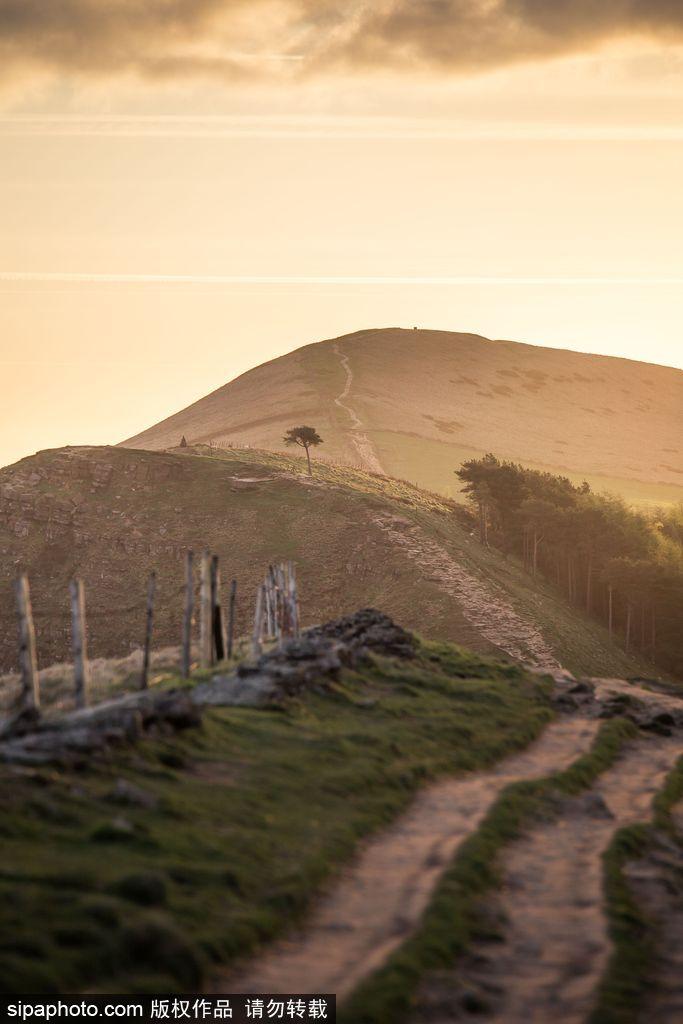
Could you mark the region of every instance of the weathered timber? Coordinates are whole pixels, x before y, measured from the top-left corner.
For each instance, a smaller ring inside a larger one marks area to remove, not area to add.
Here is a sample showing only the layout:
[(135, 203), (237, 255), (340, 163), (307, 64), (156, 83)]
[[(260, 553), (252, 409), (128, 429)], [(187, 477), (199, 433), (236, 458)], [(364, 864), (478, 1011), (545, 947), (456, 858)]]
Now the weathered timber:
[(233, 653), (234, 641), (235, 619), (236, 602), (237, 584), (237, 580), (233, 578), (231, 582), (230, 590), (228, 616), (227, 637), (227, 657), (231, 658)]
[(257, 589), (251, 649), (252, 656), (257, 657), (261, 652), (262, 648), (261, 644), (263, 629), (263, 616), (265, 600), (265, 585), (260, 585)]
[(143, 659), (140, 682), (141, 689), (146, 689), (148, 686), (154, 613), (154, 604), (156, 588), (156, 573), (153, 571), (150, 575), (148, 583), (146, 610), (146, 621), (145, 636), (143, 652)]
[(23, 573), (15, 582), (15, 591), (19, 631), (19, 655), (21, 679), (20, 709), (25, 710), (38, 710), (40, 703), (39, 677), (37, 663), (36, 643), (28, 577)]
[(221, 632), (222, 626), (222, 621), (220, 613), (220, 581), (219, 558), (215, 554), (211, 557), (210, 568), (210, 616), (211, 648), (210, 661), (211, 665), (215, 665), (217, 660), (221, 660), (223, 656), (222, 651), (223, 645)]
[(89, 669), (87, 649), (87, 635), (84, 585), (81, 579), (71, 580), (70, 587), (72, 634), (72, 641), (74, 665), (75, 702), (77, 708), (85, 708), (89, 700)]
[(202, 555), (200, 569), (200, 668), (210, 667), (212, 660), (213, 631), (212, 626), (211, 583), (211, 559), (208, 551), (204, 551)]
[(185, 600), (182, 641), (182, 676), (189, 679), (191, 667), (191, 650), (192, 628), (194, 609), (194, 554), (190, 549), (186, 555), (186, 569)]

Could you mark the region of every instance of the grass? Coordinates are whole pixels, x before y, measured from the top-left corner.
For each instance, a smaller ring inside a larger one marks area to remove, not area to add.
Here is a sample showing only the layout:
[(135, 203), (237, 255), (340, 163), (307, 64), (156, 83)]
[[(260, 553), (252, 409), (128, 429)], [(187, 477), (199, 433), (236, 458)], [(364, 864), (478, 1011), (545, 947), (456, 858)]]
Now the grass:
[(557, 811), (561, 797), (574, 795), (590, 787), (594, 780), (615, 761), (625, 742), (635, 734), (635, 727), (626, 721), (614, 719), (603, 724), (589, 753), (581, 757), (565, 771), (545, 779), (516, 783), (506, 788), (489, 812), (479, 828), (462, 846), (439, 884), (417, 932), (389, 959), (388, 963), (361, 985), (343, 1007), (339, 1018), (342, 1024), (395, 1024), (409, 1017), (420, 984), (432, 971), (451, 967), (481, 933), (483, 926), (481, 911), (482, 900), (501, 883), (500, 855), (505, 846), (540, 817), (548, 818)]
[[(551, 583), (540, 578), (532, 581), (515, 555), (506, 557), (497, 550), (485, 547), (472, 535), (461, 505), (434, 492), (422, 490), (405, 480), (384, 477), (348, 467), (318, 461), (314, 468), (315, 479), (341, 489), (348, 495), (368, 499), (385, 509), (415, 522), (424, 536), (442, 545), (454, 558), (474, 575), (483, 579), (521, 614), (535, 624), (549, 641), (562, 665), (577, 675), (627, 677), (631, 676), (658, 677), (658, 670), (635, 652), (627, 653), (610, 638), (607, 629), (580, 609), (570, 605)], [(481, 640), (470, 628), (466, 619), (456, 619), (452, 602), (418, 574), (410, 571), (411, 608), (429, 609), (429, 632), (476, 646)], [(191, 454), (267, 468), (274, 472), (305, 474), (303, 457), (246, 449), (212, 449), (197, 447), (188, 450)], [(394, 607), (393, 601), (403, 599), (382, 580), (380, 593), (369, 598), (418, 630), (424, 626), (408, 617), (411, 613)], [(299, 551), (302, 560), (306, 553)]]
[(446, 644), (423, 644), (414, 662), (379, 660), (361, 674), (346, 672), (337, 684), (278, 711), (218, 708), (206, 714), (203, 726), (172, 737), (160, 736), (92, 763), (86, 771), (0, 769), (0, 831), (3, 853), (0, 874), (0, 990), (17, 992), (94, 991), (195, 991), (212, 967), (254, 950), (300, 917), (316, 892), (350, 855), (361, 837), (387, 824), (406, 806), (417, 788), (438, 775), (480, 769), (530, 742), (551, 716), (545, 683), (515, 667), (472, 655)]
[[(464, 460), (481, 458), (486, 452), (480, 449), (425, 437), (385, 430), (372, 430), (367, 432), (377, 451), (380, 461), (387, 472), (410, 479), (418, 485), (457, 500), (463, 500), (460, 484), (454, 472)], [(567, 477), (576, 484), (587, 481), (596, 493), (607, 491), (618, 494), (629, 504), (644, 509), (670, 505), (683, 500), (683, 487), (670, 483), (646, 481), (618, 476), (572, 470), (559, 463), (544, 463), (522, 458), (513, 458), (529, 468)]]
[(655, 846), (658, 832), (663, 832), (682, 846), (681, 839), (675, 829), (671, 815), (671, 809), (683, 799), (683, 757), (668, 775), (666, 783), (654, 799), (654, 815), (652, 823), (629, 826), (618, 831), (604, 854), (603, 872), (607, 909), (614, 950), (600, 986), (596, 1008), (591, 1017), (590, 1024), (636, 1024), (643, 1019), (645, 998), (656, 984), (656, 953), (657, 931), (656, 925), (637, 901), (630, 887), (625, 870), (629, 862), (646, 857)]
[[(149, 452), (116, 448), (64, 449), (42, 453), (0, 473), (11, 482), (26, 508), (27, 537), (4, 532), (0, 584), (8, 586), (18, 567), (30, 575), (40, 668), (70, 659), (68, 581), (77, 573), (86, 586), (90, 654), (94, 659), (127, 656), (144, 635), (147, 577), (156, 570), (155, 644), (160, 647), (177, 645), (182, 627), (185, 551), (208, 549), (220, 556), (224, 584), (238, 580), (236, 632), (245, 636), (252, 626), (254, 593), (269, 562), (291, 558), (296, 560), (304, 624), (324, 621), (369, 605), (379, 607), (408, 628), (462, 644), (484, 653), (494, 653), (494, 645), (473, 622), (465, 599), (450, 591), (421, 564), (419, 552), (407, 558), (405, 548), (378, 521), (394, 523), (404, 532), (414, 526), (417, 543), (438, 544), (459, 564), (541, 630), (559, 662), (578, 675), (655, 677), (658, 673), (634, 654), (626, 654), (606, 633), (549, 584), (533, 583), (515, 558), (484, 548), (473, 535), (460, 505), (408, 483), (316, 460), (312, 482), (305, 473), (305, 460), (293, 454), (197, 446), (172, 452)], [(45, 543), (44, 509), (52, 508), (54, 491), (66, 519), (77, 506), (79, 539), (76, 562), (71, 533), (65, 528), (63, 541)], [(11, 601), (0, 607), (0, 665), (16, 666), (16, 623)]]

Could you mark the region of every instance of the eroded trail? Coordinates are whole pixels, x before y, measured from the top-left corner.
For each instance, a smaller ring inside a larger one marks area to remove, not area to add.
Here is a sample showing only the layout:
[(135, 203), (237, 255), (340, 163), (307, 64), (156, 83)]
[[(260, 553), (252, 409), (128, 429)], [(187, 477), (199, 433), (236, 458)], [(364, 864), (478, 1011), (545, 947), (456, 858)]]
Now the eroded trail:
[(363, 424), (355, 410), (347, 401), (353, 384), (353, 374), (348, 355), (342, 352), (338, 344), (334, 344), (334, 350), (339, 358), (345, 373), (345, 384), (343, 390), (334, 400), (335, 404), (347, 413), (351, 421), (351, 441), (360, 459), (361, 465), (369, 471), (384, 474), (384, 470), (377, 456), (370, 440), (363, 430)]
[(423, 984), (413, 1024), (474, 1020), (508, 1024), (584, 1024), (592, 1008), (598, 984), (611, 950), (604, 913), (602, 882), (602, 855), (616, 829), (649, 819), (652, 799), (683, 750), (683, 742), (679, 738), (643, 737), (632, 743), (615, 765), (598, 780), (590, 792), (565, 803), (558, 821), (540, 827), (508, 848), (504, 865), (504, 883), (500, 896), (492, 901), (491, 912), (503, 920), (502, 941), (477, 946), (466, 961), (451, 971), (432, 976)]
[(374, 515), (374, 521), (417, 566), (422, 574), (437, 582), (442, 589), (457, 600), (466, 619), (484, 638), (514, 659), (531, 663), (550, 671), (560, 671), (560, 666), (551, 649), (536, 626), (522, 618), (502, 594), (497, 593), (493, 585), (477, 577), (454, 559), (439, 543), (426, 537), (409, 520), (387, 513)]
[(488, 772), (443, 780), (426, 787), (397, 822), (368, 843), (316, 907), (303, 930), (278, 942), (240, 971), (214, 978), (213, 990), (224, 992), (336, 992), (341, 999), (382, 963), (416, 926), (438, 881), (462, 841), (475, 831), (500, 791), (510, 782), (542, 776), (565, 768), (589, 748), (597, 729), (597, 722), (574, 717), (550, 725), (540, 739), (524, 752), (507, 758)]

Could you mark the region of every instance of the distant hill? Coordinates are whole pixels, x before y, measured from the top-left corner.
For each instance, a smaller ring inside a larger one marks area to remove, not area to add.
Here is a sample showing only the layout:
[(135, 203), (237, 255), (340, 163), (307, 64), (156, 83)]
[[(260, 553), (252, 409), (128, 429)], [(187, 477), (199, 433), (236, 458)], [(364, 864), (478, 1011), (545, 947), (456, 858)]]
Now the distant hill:
[(191, 447), (166, 453), (115, 448), (69, 448), (42, 452), (0, 472), (0, 669), (13, 669), (17, 662), (16, 621), (10, 582), (21, 569), (30, 575), (41, 666), (70, 659), (68, 580), (77, 574), (85, 580), (91, 656), (125, 655), (141, 643), (144, 629), (144, 602), (148, 572), (158, 570), (155, 645), (177, 644), (181, 632), (184, 559), (188, 546), (199, 552), (206, 546), (220, 555), (224, 583), (234, 576), (238, 581), (238, 629), (246, 633), (252, 621), (255, 590), (269, 561), (294, 558), (298, 567), (304, 624), (311, 624), (369, 605), (383, 609), (407, 627), (463, 644), (483, 653), (501, 653), (552, 668), (559, 663), (576, 672), (608, 676), (629, 676), (653, 671), (612, 644), (603, 629), (572, 608), (549, 585), (532, 585), (515, 560), (480, 546), (462, 512), (450, 502), (405, 484), (347, 468), (317, 464), (311, 480), (300, 458), (255, 451), (215, 451)]
[(324, 456), (410, 480), (441, 493), (458, 495), (453, 471), (463, 459), (491, 451), (501, 457), (589, 481), (595, 489), (617, 491), (636, 504), (683, 500), (683, 371), (629, 360), (485, 339), (475, 335), (435, 331), (386, 329), (365, 331), (306, 346), (245, 373), (203, 399), (123, 443), (128, 448), (165, 449), (178, 444), (183, 433), (190, 443), (234, 444), (280, 451), (284, 429), (304, 422), (316, 427), (325, 439)]

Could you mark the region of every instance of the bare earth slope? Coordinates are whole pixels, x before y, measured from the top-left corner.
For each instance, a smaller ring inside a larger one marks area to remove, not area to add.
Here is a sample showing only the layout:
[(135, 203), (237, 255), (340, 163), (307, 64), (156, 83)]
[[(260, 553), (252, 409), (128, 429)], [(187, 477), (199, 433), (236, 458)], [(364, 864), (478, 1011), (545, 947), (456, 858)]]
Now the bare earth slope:
[(617, 490), (633, 501), (661, 501), (683, 499), (683, 372), (674, 369), (617, 358), (571, 352), (448, 332), (390, 329), (365, 331), (302, 348), (252, 370), (184, 410), (123, 443), (128, 447), (159, 449), (176, 445), (184, 433), (191, 442), (249, 445), (278, 451), (285, 428), (303, 422), (314, 424), (325, 439), (325, 455), (408, 479), (444, 493), (455, 492), (453, 472), (461, 460), (490, 450), (503, 457), (589, 479), (595, 488)]
[(91, 656), (125, 655), (142, 642), (147, 575), (154, 568), (158, 574), (155, 645), (177, 644), (181, 631), (185, 550), (209, 548), (220, 556), (224, 583), (234, 576), (239, 581), (238, 629), (245, 633), (252, 618), (255, 589), (268, 563), (288, 557), (297, 561), (305, 624), (329, 619), (361, 606), (382, 607), (409, 627), (489, 653), (495, 652), (552, 669), (558, 666), (597, 675), (627, 676), (648, 672), (648, 668), (613, 645), (604, 631), (545, 585), (533, 586), (514, 560), (480, 546), (449, 502), (405, 484), (346, 468), (317, 465), (313, 479), (301, 473), (303, 460), (265, 452), (186, 449), (173, 452), (149, 452), (116, 448), (70, 448), (43, 452), (0, 472), (0, 668), (14, 668), (17, 659), (16, 626), (10, 582), (20, 569), (30, 573), (41, 665), (70, 658), (67, 581), (75, 574), (83, 577), (86, 587)]

